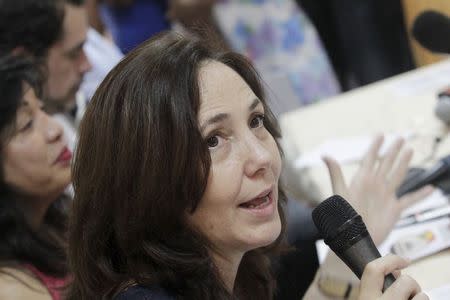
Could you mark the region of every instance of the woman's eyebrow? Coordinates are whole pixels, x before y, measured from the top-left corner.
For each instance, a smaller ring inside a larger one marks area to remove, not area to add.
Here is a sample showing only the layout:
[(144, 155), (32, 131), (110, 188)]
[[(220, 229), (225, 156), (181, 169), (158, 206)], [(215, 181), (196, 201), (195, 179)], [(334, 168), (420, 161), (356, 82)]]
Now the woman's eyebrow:
[[(216, 115), (215, 115), (207, 120), (206, 120), (204, 124), (200, 126), (201, 131), (204, 131), (207, 126), (214, 124), (219, 123), (229, 118), (229, 114), (224, 113), (220, 113)], [(249, 111), (252, 111), (259, 105), (263, 103), (257, 98), (255, 98), (249, 106)]]
[(262, 104), (261, 100), (257, 98), (255, 98), (252, 103), (251, 103), (249, 107), (249, 111), (251, 111), (256, 108), (259, 104)]
[(28, 101), (24, 100), (23, 99), (20, 103), (19, 107), (21, 108), (24, 107), (28, 107), (29, 105)]
[(201, 131), (204, 131), (207, 126), (217, 123), (219, 123), (229, 118), (229, 114), (224, 113), (220, 113), (208, 119), (201, 127)]

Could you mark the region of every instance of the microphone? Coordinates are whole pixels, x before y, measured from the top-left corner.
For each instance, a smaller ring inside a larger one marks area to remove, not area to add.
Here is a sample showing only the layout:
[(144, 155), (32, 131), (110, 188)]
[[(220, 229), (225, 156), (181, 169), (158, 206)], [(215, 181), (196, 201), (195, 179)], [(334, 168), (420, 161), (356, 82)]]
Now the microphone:
[(415, 20), (412, 27), (412, 34), (415, 39), (424, 47), (429, 50), (435, 52), (446, 53), (450, 53), (450, 18), (445, 15), (432, 10), (428, 10), (421, 13)]
[(398, 197), (400, 197), (405, 194), (416, 190), (428, 184), (432, 184), (435, 185), (450, 174), (450, 155), (449, 155), (439, 160), (435, 165), (434, 165), (428, 169), (418, 173), (410, 178), (408, 178), (401, 184), (396, 193)]
[[(324, 238), (325, 242), (352, 271), (360, 280), (366, 265), (381, 256), (372, 239), (362, 219), (347, 201), (340, 196), (334, 195), (325, 200), (313, 210), (312, 215), (313, 220), (317, 228)], [(391, 274), (385, 276), (383, 291), (387, 289), (395, 280), (395, 277)]]

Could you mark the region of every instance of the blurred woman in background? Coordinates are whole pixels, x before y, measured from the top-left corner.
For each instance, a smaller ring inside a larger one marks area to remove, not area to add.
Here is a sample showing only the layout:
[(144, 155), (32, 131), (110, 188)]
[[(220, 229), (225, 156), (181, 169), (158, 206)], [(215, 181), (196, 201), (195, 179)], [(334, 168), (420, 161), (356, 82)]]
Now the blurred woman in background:
[(61, 289), (65, 284), (68, 273), (65, 250), (66, 213), (68, 197), (63, 194), (71, 179), (70, 163), (72, 155), (66, 144), (61, 126), (43, 111), (43, 105), (40, 99), (42, 77), (33, 62), (23, 58), (8, 56), (0, 59), (0, 220), (0, 299), (51, 299), (56, 300), (61, 299)]

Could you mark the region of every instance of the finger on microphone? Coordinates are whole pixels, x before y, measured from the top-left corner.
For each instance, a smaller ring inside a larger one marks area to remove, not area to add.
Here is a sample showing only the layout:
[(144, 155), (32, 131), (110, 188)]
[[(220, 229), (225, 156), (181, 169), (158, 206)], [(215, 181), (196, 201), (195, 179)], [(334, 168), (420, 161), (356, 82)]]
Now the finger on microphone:
[(364, 270), (363, 274), (361, 278), (361, 295), (381, 295), (385, 276), (390, 273), (396, 270), (402, 269), (408, 266), (410, 262), (406, 259), (398, 256), (389, 254), (389, 255), (374, 260), (367, 264)]
[(400, 277), (402, 274), (400, 270), (396, 270), (392, 272), (393, 276), (396, 278)]
[(386, 298), (391, 299), (408, 300), (420, 293), (421, 289), (418, 283), (411, 277), (407, 275), (401, 275), (384, 293)]

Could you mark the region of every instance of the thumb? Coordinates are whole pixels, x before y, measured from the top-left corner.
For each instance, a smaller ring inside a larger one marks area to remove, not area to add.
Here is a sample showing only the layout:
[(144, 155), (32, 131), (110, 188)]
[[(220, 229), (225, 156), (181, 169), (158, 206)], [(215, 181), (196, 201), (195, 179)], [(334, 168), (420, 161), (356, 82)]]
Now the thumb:
[(342, 171), (342, 170), (338, 162), (334, 159), (330, 157), (326, 156), (322, 157), (322, 158), (326, 165), (328, 169), (332, 186), (333, 192), (335, 194), (341, 195), (345, 198), (347, 195), (347, 188), (344, 177)]
[[(393, 271), (402, 269), (408, 266), (410, 262), (405, 259), (395, 255), (390, 254), (388, 255), (374, 260), (367, 264), (362, 275), (360, 285), (360, 295), (359, 299), (363, 300), (368, 299), (373, 299), (381, 296), (384, 280), (386, 275), (393, 272)], [(393, 297), (389, 298), (387, 296), (386, 299), (400, 299), (398, 296), (397, 298)], [(396, 288), (391, 286), (388, 290)]]

